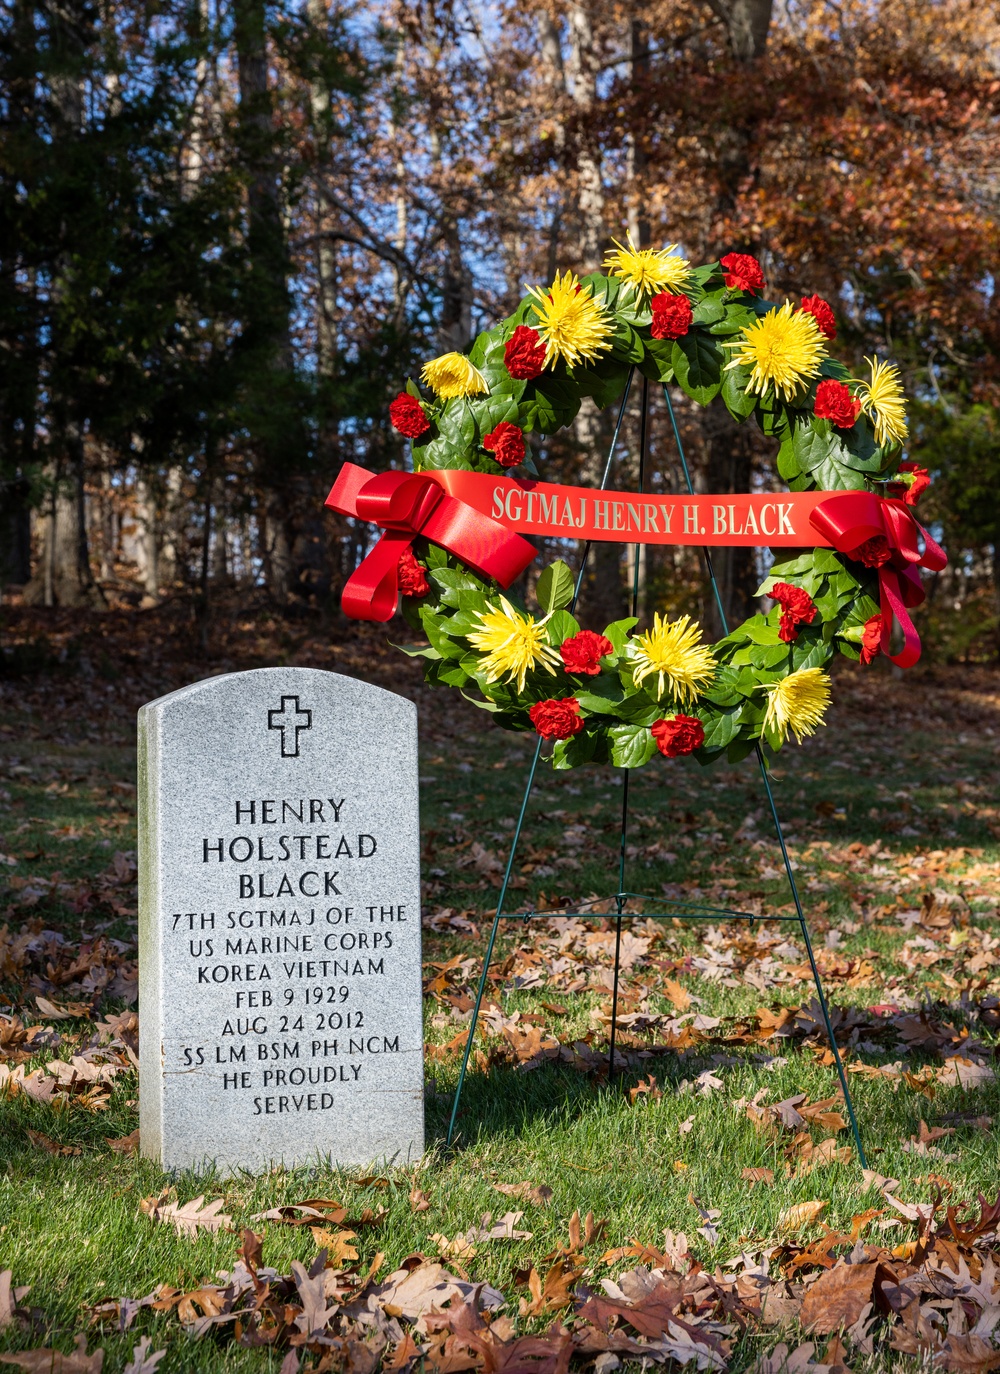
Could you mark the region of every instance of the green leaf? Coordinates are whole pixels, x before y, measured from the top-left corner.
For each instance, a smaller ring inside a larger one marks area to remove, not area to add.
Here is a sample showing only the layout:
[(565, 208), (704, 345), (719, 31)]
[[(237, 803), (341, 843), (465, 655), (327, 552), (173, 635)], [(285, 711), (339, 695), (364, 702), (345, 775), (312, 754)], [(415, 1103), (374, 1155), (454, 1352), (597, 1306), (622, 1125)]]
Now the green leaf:
[(593, 759), (600, 740), (599, 736), (589, 731), (584, 731), (566, 740), (557, 741), (553, 751), (552, 761), (554, 769), (563, 770), (573, 768), (589, 762)]
[(706, 719), (702, 718), (705, 731), (704, 748), (718, 749), (729, 745), (739, 732), (743, 708), (742, 702), (716, 714), (714, 713)]
[(751, 369), (743, 367), (723, 369), (721, 391), (722, 399), (730, 413), (739, 421), (748, 417), (754, 412), (757, 401), (756, 396), (746, 390), (751, 374)]
[(613, 358), (629, 363), (641, 363), (645, 350), (641, 336), (625, 321), (618, 316), (614, 333), (610, 338), (610, 351)]
[(577, 691), (575, 695), (585, 714), (609, 715), (620, 719), (623, 705), (629, 697), (617, 680), (602, 675), (588, 684), (587, 688)]
[(581, 400), (576, 388), (568, 377), (554, 376), (546, 373), (527, 386), (519, 408), (519, 422), (523, 428), (536, 430), (544, 434), (551, 434), (569, 425), (579, 411)]
[(708, 405), (721, 390), (723, 358), (722, 351), (710, 336), (699, 330), (693, 330), (685, 336), (674, 341), (672, 359), (676, 380), (686, 394), (701, 405)]
[(447, 469), (472, 470), (468, 448), (459, 448), (451, 441), (443, 436), (438, 436), (418, 451), (414, 447), (414, 460), (415, 470), (430, 470)]
[(545, 627), (550, 645), (557, 647), (562, 644), (564, 640), (578, 633), (580, 628), (578, 622), (567, 610), (557, 610), (552, 614)]
[(840, 439), (832, 433), (829, 422), (813, 420), (794, 424), (792, 443), (795, 456), (803, 473), (808, 473), (813, 485), (824, 490), (864, 489), (864, 478), (844, 461), (848, 455)]
[(563, 608), (572, 600), (575, 584), (573, 574), (565, 562), (559, 560), (545, 568), (538, 578), (535, 589), (535, 596), (543, 612), (548, 612)]
[(640, 366), (641, 373), (652, 380), (662, 383), (668, 383), (674, 379), (673, 358), (673, 340), (656, 340), (650, 339), (645, 342), (645, 355)]
[(625, 647), (629, 633), (638, 622), (636, 617), (629, 617), (612, 623), (604, 629), (604, 636), (612, 642), (616, 654), (621, 654)]
[(776, 464), (779, 475), (786, 481), (790, 481), (802, 475), (802, 469), (796, 454), (792, 437), (789, 433), (783, 440), (776, 456)]
[(603, 409), (615, 402), (623, 392), (628, 374), (628, 366), (611, 358), (603, 358), (590, 367), (580, 367), (568, 369), (568, 375), (576, 385), (581, 396), (592, 396), (598, 409)]
[(694, 325), (707, 326), (712, 325), (726, 317), (726, 306), (723, 298), (725, 290), (718, 290), (704, 296), (693, 309), (692, 321)]
[(421, 609), (421, 620), (426, 634), (431, 644), (440, 654), (443, 659), (457, 660), (463, 657), (467, 650), (464, 646), (457, 643), (450, 637), (449, 628), (451, 623), (450, 618), (437, 615), (429, 608)]
[(656, 743), (648, 727), (632, 724), (624, 724), (611, 727), (609, 734), (611, 742), (611, 759), (615, 766), (630, 769), (640, 767), (647, 763), (656, 751)]
[(390, 646), (402, 652), (409, 657), (422, 657), (432, 661), (440, 660), (441, 656), (439, 652), (431, 646), (412, 646), (402, 645), (389, 641)]

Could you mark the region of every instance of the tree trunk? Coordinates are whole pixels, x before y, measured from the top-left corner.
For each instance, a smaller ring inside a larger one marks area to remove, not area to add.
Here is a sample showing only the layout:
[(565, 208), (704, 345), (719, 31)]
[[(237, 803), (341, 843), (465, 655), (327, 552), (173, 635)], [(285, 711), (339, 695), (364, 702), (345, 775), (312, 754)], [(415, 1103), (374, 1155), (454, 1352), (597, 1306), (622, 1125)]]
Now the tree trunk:
[(287, 488), (292, 474), (304, 461), (309, 448), (295, 392), (295, 368), (291, 337), (291, 299), (288, 284), (289, 264), (284, 225), (279, 156), (273, 114), (273, 94), (269, 85), (265, 0), (234, 0), (234, 32), (238, 62), (240, 155), (247, 182), (247, 245), (252, 268), (241, 302), (244, 325), (242, 342), (250, 387), (268, 386), (272, 407), (252, 438), (266, 516), (267, 536), (264, 542), (269, 589), (277, 602), (287, 604), (294, 588)]
[[(747, 435), (718, 398), (703, 416), (702, 426), (707, 450), (706, 487), (712, 493), (750, 491), (755, 456)], [(730, 242), (730, 227), (741, 191), (753, 172), (754, 126), (734, 120), (716, 143), (718, 187), (714, 221), (720, 252), (734, 249), (759, 253), (760, 244)], [(731, 55), (737, 63), (750, 67), (764, 55), (770, 26), (773, 0), (707, 0), (710, 7), (725, 23)], [(731, 626), (746, 618), (752, 610), (757, 575), (753, 549), (729, 548), (717, 552), (713, 559), (726, 618)], [(720, 633), (722, 628), (713, 598), (710, 611)]]

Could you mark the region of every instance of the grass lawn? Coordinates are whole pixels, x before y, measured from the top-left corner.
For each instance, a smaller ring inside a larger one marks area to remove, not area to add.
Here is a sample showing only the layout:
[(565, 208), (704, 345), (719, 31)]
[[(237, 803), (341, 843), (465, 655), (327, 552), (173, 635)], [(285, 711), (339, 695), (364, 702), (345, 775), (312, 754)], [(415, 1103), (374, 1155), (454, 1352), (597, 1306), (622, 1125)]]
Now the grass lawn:
[[(614, 931), (609, 919), (506, 921), (460, 1115), (457, 1148), (443, 1149), (462, 1039), (534, 741), (492, 730), (474, 709), (421, 686), (408, 663), (375, 650), (371, 639), (272, 638), (238, 625), (207, 668), (165, 636), (143, 653), (123, 621), (119, 636), (96, 630), (77, 644), (75, 670), (3, 682), (0, 741), (0, 1045), (6, 1094), (0, 1102), (0, 1270), (10, 1269), (25, 1316), (0, 1330), (0, 1352), (70, 1346), (77, 1332), (105, 1351), (104, 1370), (123, 1370), (140, 1336), (166, 1352), (157, 1370), (279, 1370), (286, 1351), (240, 1347), (227, 1325), (196, 1340), (172, 1312), (143, 1307), (125, 1333), (111, 1304), (167, 1286), (187, 1292), (233, 1268), (244, 1225), (263, 1235), (264, 1264), (284, 1274), (295, 1259), (308, 1266), (323, 1242), (311, 1228), (253, 1219), (270, 1208), (322, 1197), (342, 1203), (362, 1270), (380, 1253), (385, 1274), (418, 1251), (503, 1292), (518, 1331), (546, 1331), (554, 1311), (516, 1315), (532, 1265), (544, 1278), (576, 1212), (605, 1223), (584, 1247), (579, 1280), (593, 1291), (681, 1233), (707, 1272), (738, 1258), (816, 1241), (825, 1226), (891, 1249), (912, 1245), (917, 1230), (856, 1163), (837, 1103), (809, 1112), (838, 1091), (796, 925), (687, 924), (633, 913), (625, 924), (619, 1030), (623, 1073), (609, 1084), (606, 1069)], [(420, 707), (424, 852), (428, 1151), (419, 1169), (377, 1168), (375, 1176), (321, 1167), (230, 1178), (165, 1174), (121, 1147), (138, 1122), (128, 1018), (135, 952), (133, 709), (143, 700), (199, 675), (267, 661), (301, 662), (369, 676), (414, 696)], [(779, 758), (774, 785), (850, 1075), (870, 1164), (900, 1204), (965, 1202), (1000, 1191), (995, 1130), (1000, 1104), (992, 1067), (1000, 1024), (1000, 940), (994, 930), (1000, 889), (1000, 675), (983, 670), (924, 670), (897, 681), (882, 667), (839, 673), (829, 729)], [(792, 910), (754, 761), (733, 769), (659, 760), (631, 777), (628, 889), (782, 916)], [(622, 774), (608, 770), (557, 774), (541, 769), (515, 868), (512, 909), (560, 907), (616, 890)], [(113, 1075), (39, 1100), (13, 1080), (101, 1044)], [(168, 1187), (179, 1201), (220, 1199), (230, 1224), (186, 1238), (139, 1208)], [(727, 1364), (739, 1371), (796, 1331), (737, 1323)], [(471, 1239), (465, 1233), (513, 1210), (530, 1239)], [(788, 1229), (787, 1209), (816, 1200), (827, 1204), (810, 1228)], [(78, 633), (65, 621), (52, 622), (52, 643)], [(524, 1183), (538, 1191), (521, 1198), (496, 1188)], [(875, 1367), (879, 1353), (852, 1358), (853, 1369)], [(766, 1107), (806, 1094), (780, 1116)]]

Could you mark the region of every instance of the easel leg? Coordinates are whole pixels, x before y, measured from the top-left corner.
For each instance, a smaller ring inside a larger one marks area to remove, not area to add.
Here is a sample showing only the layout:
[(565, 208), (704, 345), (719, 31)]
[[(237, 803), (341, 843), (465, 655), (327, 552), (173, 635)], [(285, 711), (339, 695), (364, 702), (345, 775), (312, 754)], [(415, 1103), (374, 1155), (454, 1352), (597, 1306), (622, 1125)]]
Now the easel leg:
[(781, 851), (787, 877), (796, 911), (800, 931), (805, 945), (826, 1031), (836, 1067), (859, 1160), (863, 1168), (868, 1167), (845, 1070), (836, 1040), (823, 987), (799, 893), (767, 772), (766, 765), (759, 743), (756, 752), (763, 782)]
[(486, 951), (461, 1066), (446, 1139), (446, 1147), (451, 1147), (466, 1075), (489, 971), (513, 866), (541, 752), (542, 739), (538, 738), (528, 777), (518, 819), (505, 870), (492, 928)]
[[(805, 944), (824, 1023), (835, 1062), (860, 1163), (864, 1169), (868, 1167), (843, 1063), (836, 1043), (828, 1007), (807, 924), (773, 795), (762, 750), (759, 742), (755, 748), (762, 779), (780, 847), (801, 933)], [(663, 391), (688, 491), (693, 495), (694, 489), (668, 389), (664, 384)], [(724, 633), (728, 633), (728, 624), (709, 549), (704, 547), (703, 552)]]

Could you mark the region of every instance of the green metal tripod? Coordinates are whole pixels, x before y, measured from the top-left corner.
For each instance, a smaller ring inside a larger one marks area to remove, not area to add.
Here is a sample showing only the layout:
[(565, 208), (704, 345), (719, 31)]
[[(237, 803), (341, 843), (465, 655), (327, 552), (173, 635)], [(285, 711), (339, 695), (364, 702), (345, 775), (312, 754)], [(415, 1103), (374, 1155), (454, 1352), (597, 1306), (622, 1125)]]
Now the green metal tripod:
[[(630, 772), (624, 771), (618, 881), (618, 889), (611, 898), (617, 906), (609, 1060), (609, 1080), (614, 1080), (622, 924), (625, 906), (630, 899), (656, 900), (671, 910), (642, 913), (646, 919), (677, 919), (697, 921), (746, 920), (752, 928), (755, 920), (796, 923), (805, 946), (824, 1023), (844, 1098), (859, 1160), (864, 1168), (868, 1167), (844, 1066), (834, 1035), (829, 1009), (761, 746), (757, 742), (755, 753), (796, 914), (761, 917), (755, 913), (652, 897), (625, 890), (626, 854), (629, 813)], [(518, 846), (539, 763), (542, 741), (540, 737), (534, 752), (504, 874), (479, 983), (449, 1123), (446, 1144), (452, 1143), (468, 1066), (500, 923), (504, 919), (530, 920), (534, 916), (553, 913), (508, 913), (504, 908)], [(606, 490), (635, 375), (634, 366), (629, 372), (599, 490)], [(643, 377), (640, 416), (639, 457), (639, 492), (644, 490), (648, 429), (649, 381)], [(688, 493), (695, 492), (667, 386), (662, 389)], [(702, 550), (723, 630), (728, 633), (727, 621), (709, 549)], [(591, 546), (588, 540), (584, 549), (570, 610), (575, 612)], [(638, 614), (639, 560), (636, 546), (632, 592), (632, 615)], [(584, 917), (594, 912), (559, 910), (558, 916)]]

